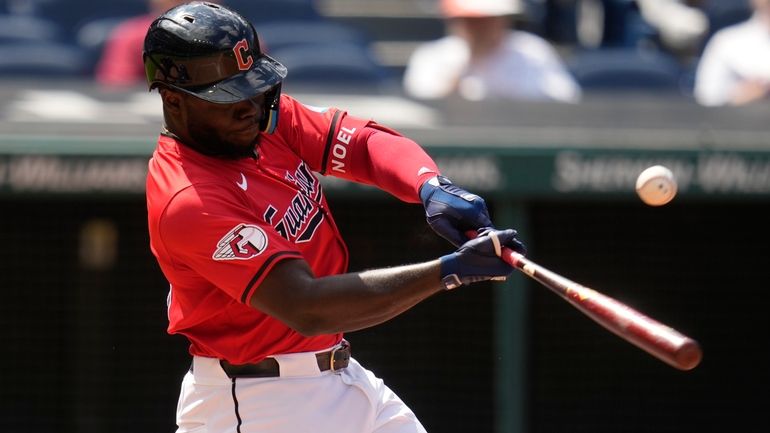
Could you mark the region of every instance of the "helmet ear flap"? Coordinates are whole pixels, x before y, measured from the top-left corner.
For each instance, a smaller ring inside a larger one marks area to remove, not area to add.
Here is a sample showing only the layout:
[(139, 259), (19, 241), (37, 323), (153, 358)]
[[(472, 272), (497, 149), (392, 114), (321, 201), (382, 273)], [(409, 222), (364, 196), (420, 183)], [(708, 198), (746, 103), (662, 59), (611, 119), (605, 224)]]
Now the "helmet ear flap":
[(265, 93), (265, 97), (263, 109), (263, 115), (260, 124), (260, 130), (267, 134), (272, 134), (277, 126), (279, 113), (279, 109), (281, 90), (281, 82)]

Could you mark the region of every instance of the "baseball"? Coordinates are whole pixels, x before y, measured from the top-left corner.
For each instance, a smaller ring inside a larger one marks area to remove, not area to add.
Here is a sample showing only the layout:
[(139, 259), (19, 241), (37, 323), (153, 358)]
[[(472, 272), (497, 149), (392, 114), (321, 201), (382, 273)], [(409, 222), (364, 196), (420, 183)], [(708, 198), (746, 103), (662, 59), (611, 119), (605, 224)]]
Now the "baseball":
[(677, 185), (676, 180), (671, 170), (661, 165), (656, 165), (648, 168), (641, 172), (637, 179), (636, 186), (636, 192), (643, 202), (651, 206), (660, 206), (669, 202), (676, 196), (677, 190)]

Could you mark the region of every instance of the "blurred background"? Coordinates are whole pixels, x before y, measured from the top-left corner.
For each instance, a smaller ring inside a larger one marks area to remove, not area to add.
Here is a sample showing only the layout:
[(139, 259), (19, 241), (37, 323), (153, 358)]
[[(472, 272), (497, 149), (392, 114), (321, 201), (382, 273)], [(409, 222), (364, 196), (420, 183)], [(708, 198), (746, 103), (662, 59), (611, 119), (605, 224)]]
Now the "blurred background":
[[(491, 2), (417, 0), (222, 0), (254, 22), (265, 50), (290, 68), (283, 90), (307, 104), (345, 108), (354, 115), (373, 118), (421, 142), (450, 179), (487, 199), (497, 225), (517, 227), (535, 261), (629, 304), (701, 341), (705, 354), (701, 365), (691, 372), (676, 371), (607, 332), (542, 287), (516, 274), (507, 283), (481, 284), (436, 296), (383, 326), (347, 335), (357, 357), (411, 405), (430, 432), (763, 432), (767, 430), (765, 395), (770, 384), (767, 329), (770, 192), (770, 110), (766, 99), (770, 73), (769, 2), (762, 0), (500, 0), (498, 11), (467, 17), (467, 11)], [(149, 251), (144, 198), (146, 167), (162, 122), (158, 95), (145, 90), (140, 43), (149, 22), (169, 5), (165, 1), (0, 0), (0, 242), (0, 339), (0, 431), (9, 433), (172, 432), (179, 384), (190, 363), (184, 338), (165, 334), (166, 283)], [(352, 252), (351, 270), (427, 260), (452, 249), (426, 229), (421, 209), (361, 186), (324, 178), (329, 200)], [(647, 207), (634, 195), (634, 180), (645, 167), (663, 163), (678, 177), (680, 193), (672, 203), (660, 208)], [(484, 50), (477, 47), (496, 38), (506, 43)], [(496, 36), (473, 34), (502, 25)]]

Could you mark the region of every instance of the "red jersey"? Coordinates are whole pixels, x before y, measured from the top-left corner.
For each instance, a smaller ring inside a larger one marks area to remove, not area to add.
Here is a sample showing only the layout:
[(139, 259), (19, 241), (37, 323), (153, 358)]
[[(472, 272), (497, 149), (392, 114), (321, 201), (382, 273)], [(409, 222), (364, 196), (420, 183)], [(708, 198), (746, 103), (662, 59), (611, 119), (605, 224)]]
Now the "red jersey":
[(151, 249), (171, 287), (168, 303), (169, 333), (183, 334), (191, 341), (190, 354), (224, 359), (236, 364), (255, 362), (273, 354), (320, 350), (332, 346), (342, 338), (341, 334), (305, 337), (278, 320), (251, 307), (248, 301), (267, 274), (281, 260), (298, 257), (308, 262), (316, 277), (347, 272), (348, 252), (335, 224), (315, 172), (378, 185), (404, 200), (416, 202), (418, 185), (438, 171), (430, 158), (418, 151), (407, 165), (405, 181), (393, 181), (392, 154), (400, 149), (371, 148), (370, 137), (373, 128), (403, 140), (400, 136), (369, 121), (356, 118), (336, 109), (312, 109), (283, 94), (281, 101), (278, 127), (273, 134), (261, 136), (256, 158), (229, 160), (204, 155), (163, 134), (150, 161), (146, 192)]

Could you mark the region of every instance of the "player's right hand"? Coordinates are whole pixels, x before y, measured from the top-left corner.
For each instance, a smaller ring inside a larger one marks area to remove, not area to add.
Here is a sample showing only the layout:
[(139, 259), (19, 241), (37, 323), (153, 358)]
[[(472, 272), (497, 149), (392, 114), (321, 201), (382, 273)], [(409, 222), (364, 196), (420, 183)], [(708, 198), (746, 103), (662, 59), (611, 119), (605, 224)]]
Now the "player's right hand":
[(435, 232), (449, 241), (456, 247), (463, 245), (469, 238), (464, 233), (469, 230), (475, 231), (482, 228), (492, 226), (485, 200), (479, 196), (469, 192), (455, 185), (445, 177), (440, 175), (426, 181), (421, 187), (419, 194), (424, 206), (427, 222)]
[(461, 285), (480, 281), (493, 280), (503, 280), (513, 272), (514, 268), (501, 259), (502, 247), (508, 247), (520, 253), (524, 253), (524, 245), (516, 238), (517, 233), (514, 229), (498, 230), (490, 229), (482, 230), (479, 236), (465, 243), (455, 252), (441, 257), (441, 278), (447, 289), (453, 289)]

